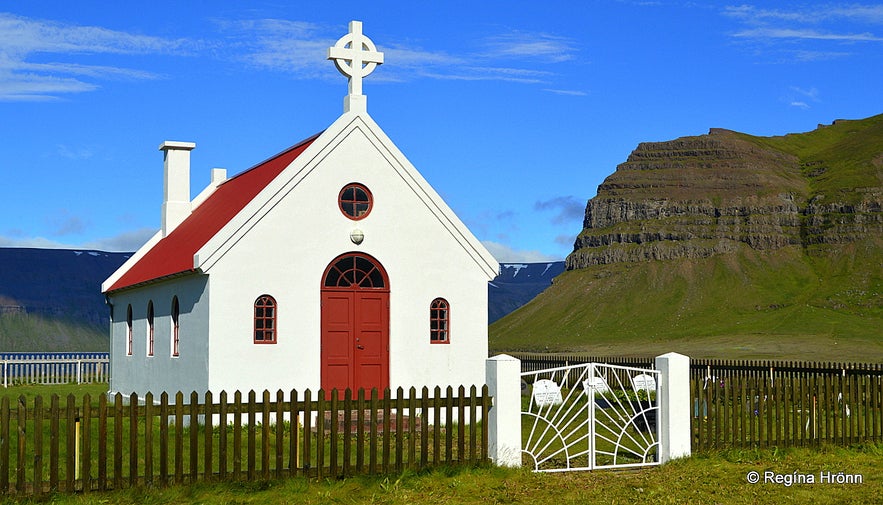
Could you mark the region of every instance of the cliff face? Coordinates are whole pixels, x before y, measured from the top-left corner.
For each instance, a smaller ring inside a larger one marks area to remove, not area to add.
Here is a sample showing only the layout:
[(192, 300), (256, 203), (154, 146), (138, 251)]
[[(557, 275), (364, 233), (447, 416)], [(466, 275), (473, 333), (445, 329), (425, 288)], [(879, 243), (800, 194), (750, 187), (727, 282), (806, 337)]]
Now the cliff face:
[[(701, 258), (734, 252), (742, 243), (757, 251), (775, 250), (787, 246), (809, 247), (827, 244), (848, 244), (869, 236), (883, 236), (883, 115), (860, 121), (841, 121), (807, 134), (762, 138), (714, 128), (706, 135), (682, 138), (671, 141), (642, 143), (598, 188), (597, 196), (588, 201), (582, 230), (566, 263), (568, 271), (594, 265), (685, 258)], [(861, 148), (850, 147), (858, 141)]]

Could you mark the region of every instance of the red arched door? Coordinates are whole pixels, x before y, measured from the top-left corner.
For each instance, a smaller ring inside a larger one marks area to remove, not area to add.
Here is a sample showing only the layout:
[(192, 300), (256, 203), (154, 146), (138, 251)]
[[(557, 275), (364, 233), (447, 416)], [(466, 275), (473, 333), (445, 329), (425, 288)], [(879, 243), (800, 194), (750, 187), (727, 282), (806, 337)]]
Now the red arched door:
[(381, 393), (389, 384), (389, 284), (387, 275), (381, 264), (371, 256), (360, 253), (347, 253), (331, 261), (324, 274), (321, 292), (321, 387), (327, 391), (364, 388), (369, 390), (376, 387)]

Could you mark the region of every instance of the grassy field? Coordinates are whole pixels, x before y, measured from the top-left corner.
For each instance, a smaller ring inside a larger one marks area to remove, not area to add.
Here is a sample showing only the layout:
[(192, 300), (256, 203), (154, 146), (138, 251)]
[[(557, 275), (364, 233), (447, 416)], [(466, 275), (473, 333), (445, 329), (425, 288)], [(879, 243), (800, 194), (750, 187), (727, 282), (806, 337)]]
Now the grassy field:
[[(883, 277), (875, 247), (852, 244), (841, 255), (810, 257), (798, 248), (786, 248), (763, 254), (745, 247), (738, 253), (696, 260), (687, 259), (651, 262), (639, 265), (625, 264), (603, 265), (562, 273), (548, 289), (525, 306), (492, 324), (489, 329), (489, 346), (496, 351), (583, 352), (605, 356), (652, 356), (671, 351), (697, 358), (880, 362), (883, 358), (883, 339), (879, 338), (883, 320)], [(860, 270), (850, 265), (868, 265)]]
[(91, 351), (106, 352), (108, 348), (107, 328), (69, 320), (48, 318), (35, 314), (5, 314), (0, 316), (0, 348), (5, 352), (68, 352)]
[[(62, 504), (217, 504), (287, 503), (292, 504), (361, 503), (390, 504), (482, 504), (529, 503), (533, 505), (585, 504), (589, 503), (630, 504), (637, 500), (665, 504), (761, 504), (800, 503), (829, 504), (878, 504), (883, 502), (883, 445), (847, 448), (802, 449), (722, 452), (701, 455), (642, 470), (581, 472), (562, 474), (535, 474), (527, 471), (486, 467), (436, 470), (418, 474), (408, 473), (397, 476), (315, 481), (299, 479), (243, 484), (203, 484), (163, 489), (134, 489), (90, 495), (56, 495), (44, 498), (43, 502)], [(821, 475), (827, 472), (861, 476), (861, 483), (821, 483)], [(786, 478), (796, 479), (811, 474), (816, 482), (786, 485)], [(753, 485), (747, 481), (751, 471), (760, 473), (761, 482)], [(764, 482), (764, 472), (772, 472), (771, 478), (782, 482)], [(6, 500), (1, 503), (37, 503), (30, 500)]]

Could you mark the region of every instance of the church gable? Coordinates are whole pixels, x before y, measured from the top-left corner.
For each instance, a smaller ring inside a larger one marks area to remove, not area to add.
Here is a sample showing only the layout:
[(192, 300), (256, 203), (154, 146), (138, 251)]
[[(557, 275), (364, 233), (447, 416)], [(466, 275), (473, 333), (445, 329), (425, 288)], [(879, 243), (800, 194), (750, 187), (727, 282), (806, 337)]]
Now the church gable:
[[(467, 228), (372, 119), (365, 113), (349, 113), (343, 115), (323, 133), (277, 177), (273, 180), (196, 253), (194, 266), (205, 272), (209, 271), (241, 237), (256, 226), (267, 212), (277, 207), (283, 199), (293, 195), (301, 205), (298, 217), (310, 216), (320, 220), (324, 219), (323, 213), (335, 213), (337, 199), (326, 195), (322, 201), (312, 205), (296, 196), (301, 186), (311, 186), (320, 181), (331, 186), (320, 190), (337, 194), (348, 182), (360, 182), (359, 177), (368, 176), (374, 181), (386, 180), (395, 185), (397, 194), (392, 194), (389, 201), (406, 198), (399, 191), (408, 191), (418, 204), (406, 209), (400, 208), (401, 214), (387, 216), (392, 220), (399, 220), (406, 215), (412, 218), (417, 211), (434, 217), (447, 237), (437, 236), (435, 240), (452, 240), (468, 255), (479, 270), (490, 280), (497, 274), (497, 262)], [(383, 186), (377, 186), (376, 190), (383, 193)]]

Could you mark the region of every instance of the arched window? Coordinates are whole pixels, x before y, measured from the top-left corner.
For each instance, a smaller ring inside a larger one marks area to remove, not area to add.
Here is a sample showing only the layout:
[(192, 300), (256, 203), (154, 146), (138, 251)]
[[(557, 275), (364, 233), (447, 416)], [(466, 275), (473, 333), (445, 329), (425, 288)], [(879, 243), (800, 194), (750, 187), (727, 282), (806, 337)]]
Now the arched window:
[(127, 345), (126, 349), (127, 351), (127, 355), (131, 356), (133, 353), (133, 317), (132, 306), (128, 304), (127, 313)]
[(385, 281), (385, 273), (379, 265), (369, 256), (357, 253), (341, 256), (327, 269), (323, 284), (324, 288), (365, 289), (383, 289), (387, 287)]
[(147, 356), (153, 356), (154, 352), (154, 309), (153, 302), (149, 300), (147, 311), (148, 335), (148, 339)]
[(272, 296), (266, 295), (262, 295), (254, 302), (254, 344), (275, 344), (277, 341), (277, 305), (275, 300)]
[(177, 296), (174, 296), (172, 302), (171, 316), (172, 322), (172, 356), (175, 357), (179, 356), (179, 304)]
[(445, 344), (450, 342), (450, 310), (448, 302), (442, 298), (437, 298), (431, 302), (430, 311), (430, 343), (435, 344)]

